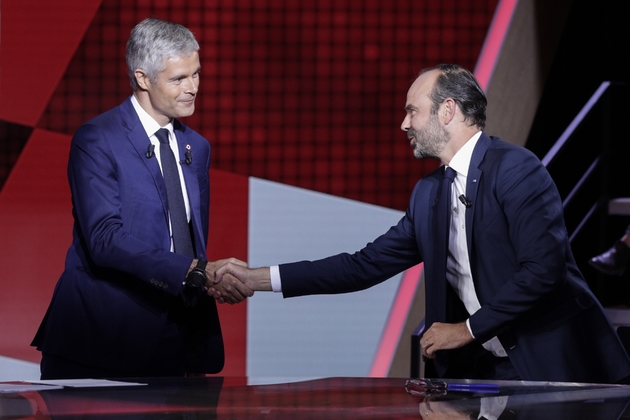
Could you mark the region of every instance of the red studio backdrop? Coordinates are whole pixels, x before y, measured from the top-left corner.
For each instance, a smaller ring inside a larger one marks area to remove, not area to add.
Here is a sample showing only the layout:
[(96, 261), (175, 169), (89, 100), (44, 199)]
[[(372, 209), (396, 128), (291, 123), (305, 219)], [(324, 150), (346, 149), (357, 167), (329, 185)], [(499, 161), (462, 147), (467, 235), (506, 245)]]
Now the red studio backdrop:
[[(201, 46), (202, 77), (196, 113), (184, 121), (213, 143), (212, 195), (209, 257), (213, 259), (231, 256), (247, 260), (247, 176), (253, 176), (404, 211), (416, 180), (437, 166), (437, 162), (414, 160), (407, 139), (400, 130), (407, 88), (422, 68), (444, 62), (455, 62), (473, 70), (499, 0), (362, 0), (47, 0), (2, 0), (0, 7), (0, 295), (0, 355), (38, 362), (40, 355), (28, 346), (50, 299), (71, 239), (70, 199), (65, 174), (70, 138), (81, 123), (121, 102), (131, 93), (124, 60), (125, 43), (134, 24), (149, 16), (182, 23), (194, 32)], [(245, 375), (246, 305), (220, 306), (227, 351), (226, 375)]]

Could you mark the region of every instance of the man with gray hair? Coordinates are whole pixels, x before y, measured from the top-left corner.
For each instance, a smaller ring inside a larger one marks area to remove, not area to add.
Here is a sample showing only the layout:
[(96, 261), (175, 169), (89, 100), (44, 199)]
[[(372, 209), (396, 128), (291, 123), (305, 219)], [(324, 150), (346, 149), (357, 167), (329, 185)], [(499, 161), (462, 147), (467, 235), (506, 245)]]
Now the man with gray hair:
[[(66, 257), (65, 270), (58, 281), (48, 310), (32, 344), (42, 351), (41, 379), (134, 377), (218, 373), (224, 362), (223, 341), (215, 302), (207, 293), (217, 267), (227, 261), (245, 265), (236, 259), (208, 262), (206, 258), (209, 217), (209, 181), (210, 147), (208, 141), (176, 119), (193, 115), (199, 84), (199, 46), (192, 33), (179, 24), (147, 18), (132, 30), (126, 56), (133, 95), (120, 105), (92, 119), (79, 128), (72, 139), (68, 168), (74, 216), (73, 240)], [(253, 293), (233, 278), (216, 287), (227, 287), (233, 304)]]

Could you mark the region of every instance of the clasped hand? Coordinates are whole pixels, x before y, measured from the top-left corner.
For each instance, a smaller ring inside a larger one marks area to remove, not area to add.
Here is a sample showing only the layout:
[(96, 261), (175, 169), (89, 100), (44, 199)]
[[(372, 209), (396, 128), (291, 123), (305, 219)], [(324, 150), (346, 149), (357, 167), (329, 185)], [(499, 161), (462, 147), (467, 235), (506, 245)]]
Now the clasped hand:
[(228, 273), (222, 272), (221, 277), (217, 278), (217, 273), (218, 269), (226, 265), (232, 265), (241, 267), (247, 270), (247, 263), (235, 258), (230, 258), (214, 261), (210, 261), (206, 266), (206, 271), (207, 279), (206, 287), (208, 295), (215, 298), (219, 302), (233, 304), (242, 302), (247, 298), (253, 296), (254, 291), (236, 277)]
[(237, 303), (254, 294), (254, 291), (271, 291), (270, 271), (268, 267), (252, 269), (248, 268), (246, 263), (233, 258), (226, 260), (220, 260), (215, 263), (216, 265), (212, 272), (212, 278), (209, 274), (209, 279), (213, 279), (213, 283), (207, 286), (208, 294), (213, 297), (220, 303)]

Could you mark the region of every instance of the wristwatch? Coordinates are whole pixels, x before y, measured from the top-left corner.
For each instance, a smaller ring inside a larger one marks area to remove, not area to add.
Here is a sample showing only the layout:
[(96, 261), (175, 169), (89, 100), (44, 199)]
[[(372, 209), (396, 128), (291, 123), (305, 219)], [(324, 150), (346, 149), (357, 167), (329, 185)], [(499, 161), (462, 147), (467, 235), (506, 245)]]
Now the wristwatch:
[(186, 279), (186, 285), (195, 288), (199, 288), (205, 285), (207, 280), (207, 277), (205, 269), (208, 262), (209, 261), (205, 260), (199, 259), (196, 265), (188, 275)]

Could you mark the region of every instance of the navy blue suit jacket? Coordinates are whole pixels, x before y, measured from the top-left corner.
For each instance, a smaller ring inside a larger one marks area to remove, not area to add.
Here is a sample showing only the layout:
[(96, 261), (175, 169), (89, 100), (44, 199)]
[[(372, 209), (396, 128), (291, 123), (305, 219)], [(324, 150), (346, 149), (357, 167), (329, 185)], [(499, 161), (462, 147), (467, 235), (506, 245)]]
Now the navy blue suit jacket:
[[(630, 375), (630, 361), (603, 309), (586, 284), (573, 258), (564, 222), (562, 203), (554, 183), (537, 157), (525, 149), (482, 134), (473, 152), (467, 180), (466, 195), (473, 204), (466, 211), (466, 230), (472, 274), (481, 309), (470, 317), (470, 325), (477, 342), (462, 349), (438, 352), (433, 362), (438, 376), (460, 378), (471, 364), (472, 347), (497, 335), (522, 379), (591, 382), (614, 382)], [(342, 254), (317, 261), (286, 264), (279, 266), (284, 297), (323, 293), (342, 293), (368, 288), (420, 262), (424, 262), (426, 278), (426, 326), (436, 322), (460, 323), (469, 316), (445, 278), (436, 278), (434, 260), (434, 229), (437, 193), (445, 170), (441, 167), (418, 182), (412, 194), (408, 210), (397, 225), (355, 254)]]
[[(67, 254), (65, 269), (56, 286), (51, 303), (33, 343), (40, 350), (90, 366), (133, 372), (141, 368), (152, 355), (168, 327), (177, 332), (188, 372), (215, 373), (222, 369), (224, 357), (223, 344), (215, 302), (206, 296), (193, 308), (184, 308), (178, 296), (192, 258), (171, 253), (166, 190), (157, 159), (145, 156), (150, 142), (129, 98), (122, 104), (89, 121), (78, 129), (72, 140), (68, 170), (68, 175), (72, 196), (74, 224), (72, 244)], [(207, 140), (178, 121), (173, 122), (182, 162), (188, 144), (192, 153), (192, 163), (182, 165), (191, 211), (191, 228), (196, 257), (205, 259), (209, 217), (209, 180), (210, 146)]]

